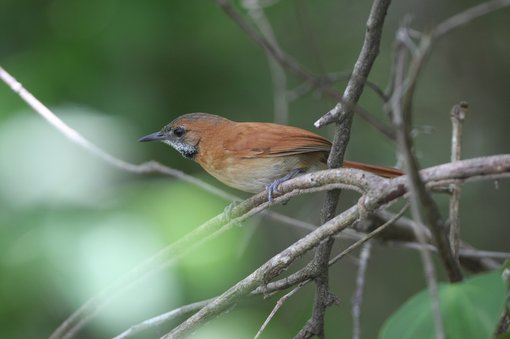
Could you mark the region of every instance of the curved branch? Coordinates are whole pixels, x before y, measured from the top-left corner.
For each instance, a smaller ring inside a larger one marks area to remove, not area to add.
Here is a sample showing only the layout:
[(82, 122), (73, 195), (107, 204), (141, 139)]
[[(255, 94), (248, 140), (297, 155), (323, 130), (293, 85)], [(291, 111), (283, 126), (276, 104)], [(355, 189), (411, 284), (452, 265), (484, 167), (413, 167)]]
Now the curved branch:
[(347, 100), (341, 96), (338, 92), (330, 86), (324, 77), (316, 75), (307, 70), (294, 60), (287, 55), (280, 49), (275, 46), (256, 30), (252, 28), (232, 6), (229, 0), (216, 0), (216, 2), (231, 19), (251, 38), (278, 62), (284, 68), (295, 75), (302, 80), (317, 88), (324, 94), (340, 102), (349, 110), (356, 113), (374, 127), (391, 140), (394, 140), (392, 130), (385, 124), (380, 121), (374, 116), (356, 104), (354, 100)]
[(444, 21), (436, 26), (432, 32), (433, 40), (437, 40), (454, 30), (482, 16), (486, 15), (510, 5), (510, 0), (491, 0), (472, 7), (449, 18)]
[[(186, 335), (202, 324), (225, 311), (240, 298), (247, 295), (259, 285), (265, 286), (271, 280), (285, 270), (298, 258), (324, 240), (338, 233), (356, 221), (360, 215), (373, 211), (383, 205), (394, 201), (408, 190), (405, 176), (394, 179), (388, 180), (379, 178), (379, 183), (371, 186), (369, 191), (360, 199), (360, 203), (350, 208), (299, 240), (269, 260), (254, 272), (218, 297), (212, 302), (167, 334), (162, 338), (177, 338)], [(424, 170), (420, 173), (425, 182), (463, 178), (473, 175), (484, 175), (505, 174), (510, 172), (510, 154), (486, 157), (460, 161), (455, 163), (442, 165)], [(290, 180), (282, 184), (280, 188), (283, 194), (275, 199), (282, 199), (294, 191), (302, 189), (294, 185), (309, 184), (314, 185), (316, 181), (346, 171), (346, 169), (334, 169), (309, 174)]]
[[(359, 206), (364, 206), (365, 212), (370, 212), (397, 199), (406, 193), (406, 184), (405, 177), (388, 180), (354, 169), (333, 169), (307, 174), (280, 184), (280, 195), (275, 196), (274, 201), (277, 204), (299, 195), (336, 188), (351, 189), (365, 193), (363, 203), (352, 208), (335, 218), (334, 224), (328, 223), (330, 227), (320, 227), (281, 253), (285, 260), (272, 259), (257, 271), (260, 274), (271, 268), (277, 273), (265, 275), (265, 280), (260, 283), (260, 276), (256, 275), (259, 283), (249, 280), (238, 284), (242, 289), (229, 297), (232, 302), (260, 286), (268, 286), (258, 292), (280, 290), (296, 283), (289, 280), (289, 286), (276, 286), (272, 283), (266, 284), (308, 249), (314, 247), (323, 239), (336, 234), (357, 218)], [(103, 307), (119, 293), (138, 281), (166, 267), (193, 248), (219, 235), (256, 213), (268, 207), (267, 194), (260, 193), (234, 207), (231, 212), (232, 220), (226, 221), (222, 213), (199, 227), (182, 239), (168, 246), (144, 262), (87, 302), (62, 324), (52, 336), (52, 338), (69, 338), (81, 328)], [(433, 167), (420, 171), (424, 182), (431, 184), (452, 180), (467, 180), (471, 177), (492, 179), (507, 177), (510, 173), (510, 154), (505, 154), (459, 161)], [(208, 318), (217, 314), (221, 307), (209, 311)], [(187, 326), (195, 327), (194, 320), (190, 320)], [(314, 276), (303, 276), (297, 283)]]

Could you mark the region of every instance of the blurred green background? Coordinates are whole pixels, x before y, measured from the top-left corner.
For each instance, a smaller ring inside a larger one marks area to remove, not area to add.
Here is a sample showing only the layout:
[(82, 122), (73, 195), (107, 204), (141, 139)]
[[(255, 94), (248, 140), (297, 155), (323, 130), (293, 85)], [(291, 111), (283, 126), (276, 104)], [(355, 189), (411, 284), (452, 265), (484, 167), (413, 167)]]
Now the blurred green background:
[[(0, 65), (17, 78), (25, 87), (79, 132), (104, 149), (125, 160), (135, 163), (155, 159), (227, 190), (198, 167), (163, 144), (138, 144), (136, 138), (157, 130), (177, 116), (190, 112), (208, 112), (243, 121), (272, 121), (274, 117), (271, 78), (265, 54), (211, 1), (57, 0), (53, 1), (5, 0), (0, 2)], [(0, 83), (0, 336), (4, 338), (38, 338), (45, 337), (84, 301), (140, 261), (222, 211), (228, 202), (174, 179), (157, 176), (136, 176), (113, 169), (73, 144), (49, 126), (4, 85)], [(416, 152), (423, 167), (448, 161), (450, 148), (450, 107), (462, 99), (470, 102), (470, 111), (465, 124), (464, 158), (509, 152), (510, 63), (510, 8), (480, 19), (447, 36), (434, 49), (419, 82), (415, 103), (415, 126), (432, 128), (431, 133), (416, 136)], [(170, 268), (128, 291), (99, 313), (78, 338), (109, 338), (135, 323), (187, 303), (217, 295), (304, 234), (301, 230), (256, 218), (241, 228), (236, 228)], [(319, 73), (350, 71), (361, 47), (370, 1), (281, 1), (266, 9), (281, 47), (310, 70)], [(384, 321), (401, 303), (425, 286), (418, 254), (409, 250), (376, 246), (369, 264), (365, 300), (362, 312), (363, 337), (374, 338)], [(471, 184), (464, 187), (461, 205), (463, 239), (482, 249), (509, 251), (510, 228), (508, 223), (509, 183), (504, 181)], [(394, 1), (388, 14), (380, 55), (369, 78), (384, 88), (388, 79), (395, 32), (404, 15), (411, 14), (413, 27), (424, 30), (479, 1), (433, 1)], [(250, 299), (196, 333), (195, 338), (252, 338), (278, 299), (274, 297), (266, 300)], [(328, 313), (326, 331), (334, 337), (351, 336), (350, 304), (357, 266), (354, 256), (331, 269), (332, 289), (343, 302)], [(395, 146), (363, 121), (356, 119), (347, 158), (390, 166), (395, 165)], [(310, 314), (313, 288), (309, 285), (283, 306), (262, 337), (271, 338), (294, 336)], [(335, 103), (312, 92), (289, 104), (288, 124), (313, 130), (313, 123)], [(322, 195), (302, 197), (274, 210), (315, 223)], [(361, 105), (386, 122), (380, 100), (368, 90), (362, 97)], [(437, 197), (445, 217), (447, 208), (447, 197)], [(288, 81), (290, 90), (301, 84), (289, 74)], [(353, 202), (354, 196), (346, 193), (343, 208)], [(325, 128), (318, 132), (331, 138), (332, 129)], [(141, 337), (159, 337), (163, 332), (152, 332)], [(347, 243), (339, 242), (333, 251), (338, 252)], [(248, 195), (228, 190), (243, 197)]]

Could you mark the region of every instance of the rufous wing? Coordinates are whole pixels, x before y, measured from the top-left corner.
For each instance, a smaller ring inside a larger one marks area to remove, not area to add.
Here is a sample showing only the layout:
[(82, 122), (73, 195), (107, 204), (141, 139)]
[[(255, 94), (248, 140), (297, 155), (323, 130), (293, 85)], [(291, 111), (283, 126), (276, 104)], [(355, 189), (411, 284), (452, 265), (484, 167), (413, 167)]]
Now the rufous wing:
[[(324, 152), (329, 153), (331, 146), (331, 142), (321, 136), (303, 129), (290, 126), (268, 123), (238, 123), (228, 130), (222, 131), (226, 134), (223, 146), (225, 151), (234, 153), (239, 157), (247, 158), (264, 157), (277, 157), (316, 152)], [(397, 169), (351, 161), (344, 161), (344, 167), (349, 168), (354, 168), (370, 172), (383, 177), (390, 178), (403, 175), (403, 172)]]
[(225, 151), (230, 152), (235, 152), (238, 156), (247, 158), (258, 157), (275, 157), (293, 155), (314, 152), (329, 152), (331, 147), (330, 141), (316, 134), (303, 129), (290, 126), (267, 123), (238, 123), (238, 128), (234, 128), (230, 134), (233, 134), (225, 139), (224, 146)]

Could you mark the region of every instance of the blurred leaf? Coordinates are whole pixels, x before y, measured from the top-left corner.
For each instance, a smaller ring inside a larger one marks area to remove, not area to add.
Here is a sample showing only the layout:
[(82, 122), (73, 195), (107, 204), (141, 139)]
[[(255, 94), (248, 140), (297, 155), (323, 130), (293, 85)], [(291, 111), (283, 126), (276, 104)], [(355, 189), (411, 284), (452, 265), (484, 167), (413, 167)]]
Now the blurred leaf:
[[(506, 300), (506, 289), (499, 270), (469, 279), (461, 283), (451, 284), (440, 284), (439, 291), (441, 310), (447, 338), (489, 338), (494, 332)], [(409, 300), (386, 321), (379, 335), (379, 339), (402, 338), (434, 338), (435, 328), (431, 306), (430, 292), (426, 290), (417, 294)]]
[(496, 339), (510, 339), (510, 333), (508, 332), (506, 333), (501, 334), (497, 336), (496, 335)]

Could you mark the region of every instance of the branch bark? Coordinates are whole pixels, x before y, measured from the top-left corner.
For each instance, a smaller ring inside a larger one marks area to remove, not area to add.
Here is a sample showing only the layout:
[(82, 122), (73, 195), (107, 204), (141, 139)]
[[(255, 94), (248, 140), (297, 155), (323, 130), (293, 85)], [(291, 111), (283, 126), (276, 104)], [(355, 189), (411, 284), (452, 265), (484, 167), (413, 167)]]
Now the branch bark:
[[(350, 135), (354, 112), (343, 103), (357, 103), (364, 89), (365, 84), (379, 51), (384, 22), (391, 0), (374, 0), (366, 26), (366, 31), (363, 45), (342, 98), (332, 111), (328, 112), (327, 116), (331, 116), (332, 120), (337, 120), (340, 113), (344, 115), (343, 119), (337, 123), (336, 129), (328, 161), (328, 168), (337, 168), (342, 166)], [(315, 279), (316, 285), (316, 294), (311, 318), (307, 322), (295, 338), (309, 338), (314, 335), (320, 338), (324, 338), (324, 318), (327, 307), (337, 302), (336, 298), (329, 292), (329, 270), (327, 265), (335, 238), (329, 238), (318, 247), (312, 264), (314, 269), (318, 269), (320, 273)], [(321, 212), (321, 222), (324, 223), (332, 218), (334, 214), (339, 201), (340, 191), (328, 191)], [(321, 118), (315, 123), (316, 127), (320, 127)]]
[[(397, 143), (404, 160), (404, 169), (411, 186), (411, 209), (418, 223), (420, 223), (421, 217), (420, 206), (424, 211), (424, 216), (426, 223), (431, 229), (440, 252), (442, 261), (447, 271), (450, 281), (454, 282), (462, 280), (462, 275), (459, 263), (453, 255), (446, 230), (437, 206), (425, 188), (422, 180), (419, 174), (419, 166), (417, 161), (412, 152), (413, 142), (410, 135), (411, 127), (412, 106), (416, 84), (425, 60), (428, 55), (432, 41), (429, 36), (423, 36), (418, 47), (415, 51), (411, 60), (406, 78), (400, 77), (397, 79), (396, 90), (392, 99), (393, 122), (396, 130)], [(400, 36), (406, 36), (407, 29), (402, 27)], [(404, 63), (402, 63), (400, 72), (403, 76)]]
[(355, 101), (345, 101), (341, 95), (329, 85), (330, 83), (327, 78), (313, 74), (287, 55), (280, 49), (276, 47), (261, 34), (250, 26), (236, 10), (232, 6), (229, 0), (216, 0), (216, 2), (231, 19), (251, 38), (269, 54), (284, 68), (295, 75), (302, 80), (310, 84), (315, 88), (319, 89), (322, 93), (343, 103), (343, 105), (351, 111), (355, 112), (378, 130), (384, 135), (392, 140), (394, 139), (391, 129), (368, 112), (355, 104)]
[[(202, 324), (222, 313), (244, 296), (248, 294), (258, 286), (266, 286), (269, 281), (283, 272), (298, 258), (321, 242), (338, 233), (356, 221), (362, 213), (372, 212), (381, 206), (390, 203), (407, 192), (406, 177), (401, 177), (390, 180), (379, 178), (360, 171), (351, 170), (353, 174), (358, 173), (359, 187), (369, 188), (358, 203), (299, 240), (272, 258), (247, 277), (239, 282), (198, 312), (167, 334), (162, 338), (177, 338), (188, 334)], [(510, 154), (472, 159), (438, 166), (422, 171), (421, 176), (425, 182), (431, 183), (443, 180), (459, 179), (498, 174), (507, 178), (510, 173)], [(298, 188), (302, 183), (306, 186), (312, 185), (329, 180), (348, 169), (332, 169), (308, 174), (289, 180), (281, 185), (280, 189), (283, 193), (274, 199), (288, 199)], [(264, 199), (265, 193), (255, 196)]]
[[(460, 229), (459, 209), (461, 188), (459, 184), (454, 183), (449, 186), (451, 194), (449, 208), (449, 236), (450, 244), (455, 260), (459, 260)], [(454, 105), (450, 113), (452, 124), (451, 160), (453, 162), (461, 160), (462, 129), (464, 120), (467, 112), (468, 106), (467, 102), (461, 102), (461, 103)]]

